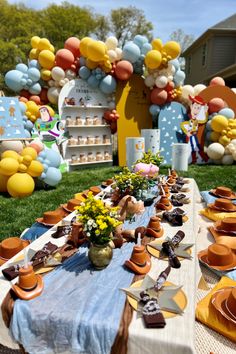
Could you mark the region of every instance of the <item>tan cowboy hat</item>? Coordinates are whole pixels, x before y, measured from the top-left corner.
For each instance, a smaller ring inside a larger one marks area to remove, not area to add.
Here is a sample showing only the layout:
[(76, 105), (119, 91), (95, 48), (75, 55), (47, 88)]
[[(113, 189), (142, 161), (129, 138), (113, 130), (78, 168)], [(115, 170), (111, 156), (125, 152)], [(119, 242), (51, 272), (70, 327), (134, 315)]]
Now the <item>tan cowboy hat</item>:
[(216, 231), (223, 232), (230, 234), (235, 234), (236, 232), (236, 217), (228, 217), (221, 220), (219, 220), (214, 223), (214, 228)]
[(90, 190), (92, 192), (94, 196), (101, 192), (101, 188), (96, 186), (93, 186), (89, 188), (89, 192)]
[(211, 299), (211, 302), (215, 309), (219, 312), (220, 312), (223, 317), (227, 320), (235, 324), (236, 326), (236, 287), (227, 287), (221, 289), (214, 293)]
[(234, 254), (230, 248), (225, 245), (215, 243), (209, 246), (208, 249), (203, 250), (198, 253), (198, 257), (200, 261), (207, 265), (211, 268), (222, 271), (224, 271), (236, 268), (236, 255)]
[(81, 201), (77, 199), (71, 199), (65, 204), (63, 204), (61, 205), (63, 209), (64, 209), (68, 212), (70, 213), (74, 211), (75, 210), (74, 208), (79, 206), (80, 205), (82, 201)]
[(229, 233), (228, 235), (224, 232), (216, 231), (214, 227), (209, 227), (208, 229), (214, 238), (215, 242), (219, 244), (223, 244), (227, 246), (232, 249), (233, 252), (236, 253), (236, 237), (232, 237)]
[(0, 266), (2, 265), (22, 250), (29, 245), (30, 242), (28, 240), (24, 240), (17, 237), (9, 237), (1, 242), (0, 245)]
[(143, 275), (148, 273), (151, 267), (151, 260), (149, 255), (146, 250), (144, 246), (134, 246), (132, 254), (130, 260), (125, 261), (125, 266), (132, 270), (135, 274), (138, 274)]
[(172, 205), (170, 201), (167, 197), (163, 196), (162, 196), (160, 200), (155, 204), (155, 208), (159, 210), (163, 210), (168, 211), (172, 209)]
[(52, 226), (56, 224), (62, 220), (67, 215), (66, 212), (62, 209), (64, 208), (59, 208), (53, 211), (48, 211), (43, 213), (43, 217), (39, 218), (36, 219), (36, 221), (47, 226)]
[(236, 193), (231, 190), (230, 188), (222, 186), (220, 186), (214, 189), (210, 190), (210, 193), (216, 196), (227, 199), (236, 199)]
[(164, 230), (162, 226), (161, 225), (160, 220), (157, 216), (153, 216), (151, 217), (146, 230), (146, 235), (152, 237), (159, 238), (163, 236), (164, 232)]
[(42, 291), (44, 286), (43, 285), (43, 280), (41, 275), (36, 275), (33, 270), (33, 267), (30, 265), (26, 268), (23, 267), (19, 269), (19, 279), (18, 283), (12, 286), (12, 289), (19, 298), (24, 300), (28, 300), (32, 299), (41, 294)]
[(236, 210), (236, 205), (232, 203), (233, 202), (229, 199), (219, 198), (220, 199), (216, 199), (214, 203), (212, 203), (208, 204), (208, 208), (220, 211), (227, 212), (235, 212)]

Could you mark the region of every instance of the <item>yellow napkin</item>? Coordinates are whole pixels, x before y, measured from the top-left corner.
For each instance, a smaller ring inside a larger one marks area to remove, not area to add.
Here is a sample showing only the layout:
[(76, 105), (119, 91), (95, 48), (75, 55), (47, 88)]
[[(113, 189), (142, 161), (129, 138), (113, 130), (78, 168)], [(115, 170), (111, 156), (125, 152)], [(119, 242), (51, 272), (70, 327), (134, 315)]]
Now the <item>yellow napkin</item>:
[(206, 208), (199, 211), (199, 214), (203, 215), (209, 219), (214, 221), (223, 220), (224, 218), (231, 217), (236, 217), (236, 212), (219, 212), (219, 211), (208, 208)]
[(210, 291), (210, 293), (197, 304), (196, 313), (196, 319), (212, 329), (228, 338), (236, 343), (236, 326), (232, 322), (228, 321), (217, 311), (215, 309), (211, 303), (211, 298), (214, 293), (218, 290), (225, 287), (232, 286), (236, 286), (236, 282), (227, 277), (222, 277), (218, 284)]

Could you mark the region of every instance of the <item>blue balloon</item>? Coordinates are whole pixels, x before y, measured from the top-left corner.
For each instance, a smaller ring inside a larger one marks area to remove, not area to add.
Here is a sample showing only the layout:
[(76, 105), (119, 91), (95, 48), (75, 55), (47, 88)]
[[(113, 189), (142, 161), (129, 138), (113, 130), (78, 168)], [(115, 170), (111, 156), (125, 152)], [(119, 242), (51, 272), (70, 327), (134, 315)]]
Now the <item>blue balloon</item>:
[(47, 171), (49, 167), (48, 164), (44, 163), (43, 162), (44, 171), (46, 172)]
[(87, 65), (86, 64), (86, 59), (85, 58), (81, 56), (79, 60), (80, 67)]
[(33, 82), (37, 82), (40, 78), (40, 71), (36, 68), (31, 68), (28, 70), (28, 74), (29, 80), (30, 78)]
[(160, 111), (160, 107), (157, 105), (154, 104), (149, 107), (149, 111), (152, 116), (156, 116), (158, 115)]
[(211, 120), (208, 120), (207, 124), (206, 125), (206, 130), (211, 132), (212, 131), (211, 124)]
[(46, 158), (46, 152), (45, 151), (41, 151), (38, 155), (40, 157), (44, 159)]
[(31, 131), (33, 129), (34, 125), (30, 120), (27, 120), (26, 122), (26, 126), (25, 126), (27, 130)]
[(235, 117), (234, 111), (232, 109), (228, 108), (224, 108), (222, 109), (217, 113), (220, 115), (222, 115), (229, 119), (234, 119)]
[(91, 71), (85, 66), (81, 66), (78, 73), (79, 75), (82, 79), (87, 80), (89, 77), (91, 73)]
[(102, 73), (102, 69), (100, 68), (96, 68), (95, 71), (96, 74), (101, 74)]
[(169, 63), (173, 65), (175, 68), (177, 72), (180, 68), (180, 64), (178, 60), (179, 59), (172, 59), (174, 60), (170, 60)]
[(26, 136), (25, 137), (27, 138), (31, 138), (31, 136), (30, 132), (26, 129), (24, 131)]
[(46, 153), (46, 158), (44, 160), (44, 164), (48, 165), (49, 167), (50, 165), (50, 161), (51, 160), (47, 159), (47, 150)]
[(152, 51), (152, 45), (149, 43), (144, 43), (142, 47), (141, 48), (141, 54), (142, 54), (146, 55), (148, 51), (149, 52), (151, 49)]
[(22, 114), (23, 116), (26, 110), (26, 105), (22, 102), (19, 101), (20, 110)]
[(131, 62), (132, 63), (136, 62), (139, 58), (141, 53), (140, 50), (140, 49), (135, 43), (131, 42), (128, 42), (124, 45), (123, 50), (122, 58)]
[(22, 63), (20, 63), (16, 65), (16, 70), (17, 70), (23, 73), (27, 73), (28, 69), (27, 65)]
[(48, 149), (44, 152), (46, 152), (46, 160), (43, 162), (45, 163), (52, 167), (54, 167), (58, 168), (60, 166), (61, 160), (61, 156), (57, 151), (50, 149)]
[(29, 92), (34, 95), (36, 95), (40, 94), (41, 90), (41, 87), (39, 83), (35, 83), (29, 88)]
[(11, 70), (7, 72), (5, 76), (5, 82), (8, 87), (12, 90), (16, 92), (20, 91), (23, 87), (22, 83), (21, 85), (21, 80), (23, 77), (23, 73), (17, 70)]
[(211, 132), (209, 130), (206, 135), (206, 139), (209, 141), (211, 141), (210, 134), (211, 136)]
[(98, 81), (94, 75), (90, 75), (90, 76), (87, 81), (88, 85), (92, 87), (93, 88), (97, 88), (99, 85), (99, 79)]
[(177, 70), (174, 76), (174, 80), (175, 84), (179, 85), (182, 84), (185, 78), (185, 73), (181, 70)]
[(101, 80), (102, 79), (102, 75), (99, 73), (95, 75), (95, 76), (97, 80)]
[(102, 79), (100, 83), (99, 87), (102, 92), (106, 94), (110, 94), (116, 90), (116, 88), (117, 84), (115, 78), (110, 75), (108, 75)]
[(60, 181), (62, 177), (60, 170), (54, 167), (49, 167), (46, 172), (46, 177), (45, 175), (44, 181), (45, 183), (51, 186), (53, 186), (57, 185)]
[(20, 81), (20, 82), (22, 85), (23, 86), (27, 85), (27, 80), (24, 78), (23, 77)]
[(39, 62), (35, 59), (34, 59), (30, 61), (29, 64), (29, 68), (35, 68), (40, 69), (41, 68)]
[(136, 35), (134, 38), (133, 42), (141, 49), (144, 44), (148, 43), (148, 41), (147, 37), (146, 37), (142, 35)]
[(42, 157), (38, 156), (37, 159), (38, 161), (42, 163), (44, 159)]

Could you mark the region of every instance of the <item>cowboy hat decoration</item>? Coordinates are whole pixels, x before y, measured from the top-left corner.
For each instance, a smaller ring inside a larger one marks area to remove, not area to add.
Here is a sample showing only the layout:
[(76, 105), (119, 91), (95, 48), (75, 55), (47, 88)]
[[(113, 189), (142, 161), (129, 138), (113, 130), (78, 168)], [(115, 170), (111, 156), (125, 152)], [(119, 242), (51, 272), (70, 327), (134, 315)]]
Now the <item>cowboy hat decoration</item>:
[(22, 250), (29, 245), (30, 242), (28, 240), (24, 240), (17, 237), (9, 237), (1, 242), (0, 245), (0, 266), (2, 265), (18, 253)]
[(231, 190), (230, 188), (222, 186), (220, 186), (214, 189), (210, 190), (210, 193), (214, 195), (215, 196), (227, 199), (236, 199), (236, 193)]
[(236, 210), (236, 205), (232, 203), (233, 202), (229, 199), (219, 198), (214, 201), (214, 203), (212, 203), (208, 204), (208, 208), (219, 211), (228, 212), (235, 212)]
[(217, 243), (210, 245), (207, 249), (203, 250), (198, 253), (198, 257), (200, 261), (209, 267), (220, 271), (225, 271), (230, 270), (236, 268), (236, 256), (228, 246), (221, 244), (215, 244)]

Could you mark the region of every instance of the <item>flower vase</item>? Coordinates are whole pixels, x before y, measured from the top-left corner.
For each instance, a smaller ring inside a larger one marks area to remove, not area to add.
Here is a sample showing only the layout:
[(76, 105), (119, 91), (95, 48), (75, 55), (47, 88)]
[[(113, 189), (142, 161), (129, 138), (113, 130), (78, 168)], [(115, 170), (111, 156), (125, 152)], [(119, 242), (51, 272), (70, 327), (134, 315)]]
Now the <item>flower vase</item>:
[(88, 257), (91, 262), (95, 268), (100, 270), (108, 266), (111, 260), (113, 255), (113, 251), (109, 244), (99, 245), (91, 243), (90, 246), (88, 253)]

